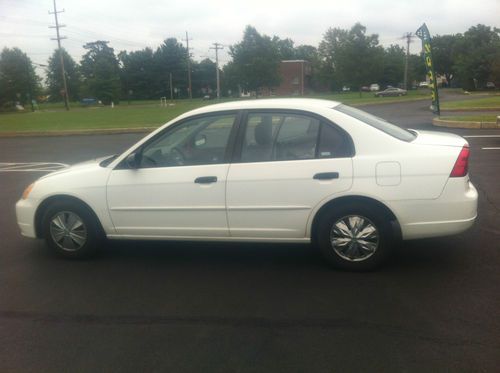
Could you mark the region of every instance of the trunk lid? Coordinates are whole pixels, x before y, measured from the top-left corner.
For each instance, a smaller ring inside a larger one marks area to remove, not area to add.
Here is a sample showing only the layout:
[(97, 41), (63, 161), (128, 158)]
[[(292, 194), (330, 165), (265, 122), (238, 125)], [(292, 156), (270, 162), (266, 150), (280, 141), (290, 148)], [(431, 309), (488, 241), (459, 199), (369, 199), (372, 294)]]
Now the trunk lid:
[(417, 134), (417, 138), (413, 140), (412, 143), (420, 145), (432, 145), (445, 146), (462, 147), (469, 144), (463, 137), (454, 134), (442, 132), (429, 131), (411, 130), (413, 132)]

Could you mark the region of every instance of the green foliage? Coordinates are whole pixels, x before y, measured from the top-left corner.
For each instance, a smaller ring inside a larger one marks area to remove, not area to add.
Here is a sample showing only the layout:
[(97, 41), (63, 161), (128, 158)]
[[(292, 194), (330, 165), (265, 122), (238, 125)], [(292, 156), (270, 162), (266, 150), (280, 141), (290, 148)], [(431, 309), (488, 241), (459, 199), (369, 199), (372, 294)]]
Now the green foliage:
[[(404, 79), (404, 73), (405, 49), (397, 45), (392, 45), (385, 49), (383, 59), (383, 68), (380, 83), (384, 86), (390, 85), (395, 87), (399, 85)], [(402, 87), (406, 89), (408, 87)]]
[(146, 48), (142, 50), (130, 52), (123, 51), (118, 54), (118, 57), (122, 67), (120, 71), (123, 92), (122, 93), (122, 97), (127, 97), (127, 99), (148, 99), (155, 98), (155, 91), (151, 88), (156, 86), (156, 67), (159, 65), (155, 63), (153, 50), (149, 48)]
[(487, 81), (500, 79), (496, 74), (495, 66), (498, 62), (500, 58), (500, 29), (494, 28), (479, 24), (470, 28), (457, 42), (457, 52), (454, 59), (453, 67), (457, 74), (461, 84), (464, 89), (472, 90), (485, 87)]
[(352, 89), (359, 89), (361, 86), (380, 81), (383, 74), (383, 66), (384, 50), (379, 44), (377, 34), (366, 35), (366, 27), (357, 22), (350, 30), (345, 30), (337, 28), (331, 28), (325, 33), (324, 37), (319, 46), (319, 52), (321, 57), (325, 63), (324, 68), (333, 88), (338, 89), (344, 86), (348, 86)]
[(82, 90), (85, 95), (93, 96), (101, 100), (104, 104), (108, 104), (112, 102), (118, 103), (120, 98), (121, 85), (119, 71), (119, 64), (114, 52), (113, 48), (109, 47), (107, 41), (96, 41), (85, 44), (84, 47), (87, 51), (81, 61), (81, 70), (83, 78), (83, 85)]
[[(48, 87), (48, 92), (50, 96), (50, 101), (58, 101), (63, 100), (63, 96), (61, 92), (64, 88), (61, 70), (61, 65), (59, 51), (57, 48), (48, 60), (47, 74), (46, 83)], [(80, 97), (81, 75), (77, 64), (64, 48), (61, 48), (66, 76), (66, 80), (68, 92), (68, 96), (70, 100), (78, 100)]]
[(175, 39), (177, 38), (167, 38), (154, 53), (154, 77), (155, 81), (153, 85), (154, 89), (153, 93), (154, 97), (162, 97), (160, 96), (170, 97), (170, 85), (169, 78), (171, 72), (172, 76), (172, 87), (177, 90), (176, 98), (188, 97), (187, 49)]
[[(251, 26), (247, 26), (244, 32), (243, 41), (230, 47), (230, 54), (233, 59), (233, 64), (232, 68), (235, 75), (239, 77), (239, 83), (243, 89), (250, 91), (258, 91), (263, 88), (269, 89), (278, 85), (280, 81), (278, 69), (281, 58), (281, 53), (285, 53), (287, 41), (272, 40), (269, 36), (259, 34), (255, 28)], [(280, 52), (278, 45), (283, 45), (283, 51)]]
[(39, 94), (41, 90), (40, 83), (40, 79), (37, 75), (30, 59), (27, 55), (18, 48), (4, 48), (0, 54), (0, 110), (11, 108), (15, 102), (19, 102), (24, 105), (27, 104)]
[(198, 63), (193, 61), (192, 66), (192, 82), (193, 96), (196, 97), (202, 97), (202, 96), (216, 91), (216, 64), (207, 58)]

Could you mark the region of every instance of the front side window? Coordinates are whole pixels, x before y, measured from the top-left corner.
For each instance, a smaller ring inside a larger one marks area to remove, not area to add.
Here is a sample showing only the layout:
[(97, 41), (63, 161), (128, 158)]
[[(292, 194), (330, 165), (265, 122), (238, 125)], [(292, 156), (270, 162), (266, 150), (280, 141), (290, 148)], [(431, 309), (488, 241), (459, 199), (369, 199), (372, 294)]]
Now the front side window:
[(149, 167), (160, 167), (181, 166), (224, 163), (230, 135), (236, 120), (236, 114), (226, 114), (224, 115), (216, 115), (206, 116), (190, 119), (160, 135), (142, 148), (140, 166), (144, 168)]
[(282, 161), (291, 160), (302, 160), (320, 158), (329, 158), (351, 156), (351, 147), (343, 132), (326, 123), (323, 123), (317, 118), (299, 114), (279, 113), (250, 113), (248, 117), (243, 141), (241, 157), (242, 162)]

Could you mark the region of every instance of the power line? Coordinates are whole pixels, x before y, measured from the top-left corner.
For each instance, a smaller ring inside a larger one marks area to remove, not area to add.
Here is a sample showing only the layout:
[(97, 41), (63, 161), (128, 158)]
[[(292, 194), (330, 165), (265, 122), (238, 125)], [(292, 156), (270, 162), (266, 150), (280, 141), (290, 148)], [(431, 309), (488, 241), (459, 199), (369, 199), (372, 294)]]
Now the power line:
[(54, 11), (52, 12), (49, 11), (49, 14), (54, 14), (55, 18), (55, 26), (49, 26), (49, 28), (55, 28), (57, 36), (56, 38), (51, 38), (51, 40), (57, 40), (58, 44), (58, 48), (60, 59), (62, 79), (63, 79), (64, 98), (66, 110), (69, 110), (68, 94), (66, 78), (64, 65), (64, 61), (62, 53), (61, 43), (61, 39), (65, 39), (66, 37), (60, 35), (59, 30), (61, 27), (65, 27), (65, 25), (59, 25), (58, 18), (58, 13), (62, 13), (66, 10), (57, 11), (56, 0), (53, 0), (53, 5)]
[(218, 51), (224, 48), (225, 47), (221, 44), (217, 42), (213, 43), (214, 47), (210, 47), (210, 49), (215, 49), (216, 65), (216, 74), (217, 92), (217, 99), (220, 99), (220, 81), (219, 66)]

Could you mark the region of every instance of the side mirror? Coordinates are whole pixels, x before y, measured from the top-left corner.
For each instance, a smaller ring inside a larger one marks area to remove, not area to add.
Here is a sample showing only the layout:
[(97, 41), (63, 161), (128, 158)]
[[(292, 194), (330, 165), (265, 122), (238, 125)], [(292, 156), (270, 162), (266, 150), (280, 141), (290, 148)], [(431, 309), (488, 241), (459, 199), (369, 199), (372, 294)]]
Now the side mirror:
[(139, 168), (141, 155), (139, 152), (133, 152), (127, 156), (126, 161), (127, 166), (131, 169), (135, 169)]

